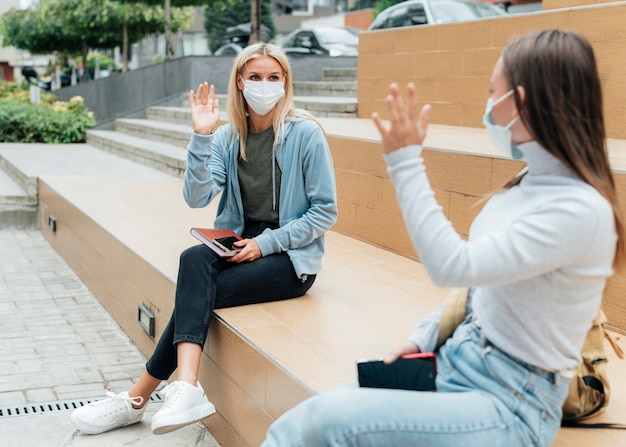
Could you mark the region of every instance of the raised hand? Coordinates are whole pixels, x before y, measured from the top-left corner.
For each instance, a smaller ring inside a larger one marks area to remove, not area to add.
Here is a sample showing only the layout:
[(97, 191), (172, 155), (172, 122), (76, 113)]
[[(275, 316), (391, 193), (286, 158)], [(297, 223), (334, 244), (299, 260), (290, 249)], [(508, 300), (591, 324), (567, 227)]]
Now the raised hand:
[(377, 112), (373, 112), (372, 118), (382, 138), (383, 152), (388, 153), (410, 145), (421, 145), (426, 136), (430, 107), (428, 104), (423, 106), (420, 112), (419, 117), (416, 122), (417, 106), (417, 102), (415, 86), (412, 82), (407, 85), (408, 104), (406, 107), (402, 98), (399, 93), (399, 89), (397, 83), (392, 83), (389, 88), (390, 94), (386, 96), (385, 100), (388, 110), (390, 125), (389, 130), (385, 126)]
[(196, 94), (191, 90), (189, 94), (189, 102), (192, 114), (192, 124), (194, 132), (201, 135), (210, 135), (215, 129), (219, 120), (220, 113), (218, 100), (215, 97), (215, 90), (214, 85), (209, 86), (207, 82), (199, 85)]

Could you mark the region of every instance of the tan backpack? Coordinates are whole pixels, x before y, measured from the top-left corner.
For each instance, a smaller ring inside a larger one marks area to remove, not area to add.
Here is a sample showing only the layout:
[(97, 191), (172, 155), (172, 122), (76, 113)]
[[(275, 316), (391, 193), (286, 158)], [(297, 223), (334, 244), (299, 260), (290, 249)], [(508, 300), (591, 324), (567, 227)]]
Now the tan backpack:
[[(626, 428), (626, 426), (619, 424), (581, 424), (580, 421), (600, 413), (605, 409), (609, 402), (610, 388), (606, 367), (608, 361), (604, 348), (604, 339), (607, 339), (620, 359), (624, 358), (623, 352), (606, 330), (604, 326), (607, 320), (603, 310), (599, 309), (598, 314), (594, 320), (591, 328), (587, 334), (581, 353), (583, 361), (575, 370), (574, 376), (570, 383), (569, 393), (563, 406), (563, 416), (562, 425), (572, 427)], [(450, 337), (458, 325), (464, 320), (467, 302), (468, 288), (452, 288), (446, 300), (440, 322), (437, 349)]]

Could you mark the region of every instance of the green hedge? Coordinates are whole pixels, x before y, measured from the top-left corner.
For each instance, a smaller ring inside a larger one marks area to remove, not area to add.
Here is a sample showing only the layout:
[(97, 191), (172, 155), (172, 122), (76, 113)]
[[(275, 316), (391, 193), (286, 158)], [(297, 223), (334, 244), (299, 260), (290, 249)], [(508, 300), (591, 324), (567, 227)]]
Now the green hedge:
[(37, 106), (14, 97), (0, 98), (0, 142), (39, 143), (80, 143), (86, 141), (86, 131), (97, 123), (92, 113), (85, 107), (82, 98), (76, 96), (68, 102), (41, 103)]

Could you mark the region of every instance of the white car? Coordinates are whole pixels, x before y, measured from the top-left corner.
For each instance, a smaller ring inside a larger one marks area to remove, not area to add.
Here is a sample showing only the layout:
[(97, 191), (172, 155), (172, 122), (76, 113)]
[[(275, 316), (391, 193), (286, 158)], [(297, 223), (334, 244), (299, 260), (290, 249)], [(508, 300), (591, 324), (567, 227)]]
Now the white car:
[(491, 3), (467, 0), (408, 0), (392, 6), (379, 13), (368, 29), (373, 30), (429, 24), (436, 24), (465, 21), (488, 17), (508, 15), (503, 9)]

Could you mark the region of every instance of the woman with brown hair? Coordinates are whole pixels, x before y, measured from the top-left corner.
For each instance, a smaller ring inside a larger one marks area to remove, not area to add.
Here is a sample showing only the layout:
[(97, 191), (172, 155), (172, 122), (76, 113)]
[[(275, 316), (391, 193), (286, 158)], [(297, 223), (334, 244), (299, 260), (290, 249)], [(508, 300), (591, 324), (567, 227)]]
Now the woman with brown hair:
[[(431, 279), (441, 287), (470, 287), (471, 313), (437, 352), (436, 392), (346, 387), (313, 397), (281, 417), (271, 426), (264, 446), (394, 446), (505, 447), (550, 446), (558, 430), (573, 368), (581, 362), (580, 350), (603, 297), (602, 293), (614, 266), (623, 265), (626, 254), (624, 230), (606, 150), (600, 82), (592, 49), (587, 39), (573, 32), (546, 30), (527, 35), (507, 45), (493, 70), (484, 121), (493, 143), (512, 158), (523, 158), (528, 166), (489, 199), (473, 223), (467, 242), (458, 235), (435, 200), (421, 156), (431, 106), (418, 110), (414, 84), (408, 86), (408, 104), (401, 98), (397, 84), (392, 84), (386, 100), (390, 124), (388, 128), (376, 113), (372, 117), (382, 137), (384, 155), (412, 241)], [(436, 345), (442, 306), (419, 324), (407, 340), (388, 355), (384, 362), (391, 363), (403, 355), (434, 350)]]
[(293, 106), (293, 90), (291, 69), (285, 54), (275, 45), (260, 43), (245, 48), (236, 60), (230, 76), (228, 102), (229, 123), (218, 128), (220, 112), (213, 86), (205, 83), (189, 95), (193, 128), (184, 180), (183, 195), (189, 207), (204, 207), (219, 195), (220, 199), (214, 227), (230, 229), (244, 237), (234, 244), (242, 250), (231, 258), (221, 258), (205, 245), (193, 246), (181, 254), (176, 291), (175, 309), (141, 378), (129, 390), (75, 410), (70, 417), (75, 426), (85, 433), (96, 434), (140, 422), (151, 393), (178, 368), (177, 379), (163, 390), (166, 401), (151, 421), (154, 434), (166, 433), (206, 418), (215, 412), (197, 379), (202, 351), (214, 309), (293, 298), (304, 295), (312, 285), (320, 269), (324, 248), (324, 235), (337, 220), (337, 207), (333, 164), (323, 130), (310, 114)]

